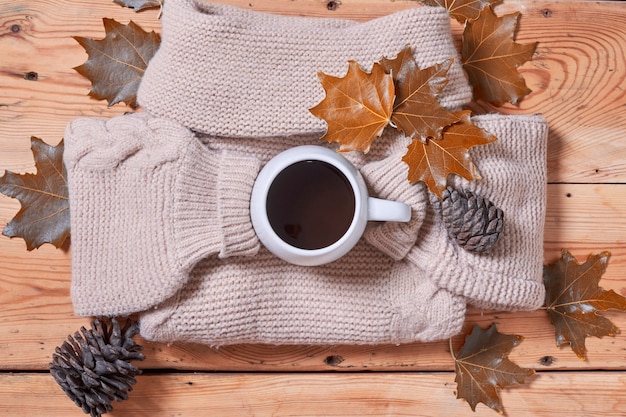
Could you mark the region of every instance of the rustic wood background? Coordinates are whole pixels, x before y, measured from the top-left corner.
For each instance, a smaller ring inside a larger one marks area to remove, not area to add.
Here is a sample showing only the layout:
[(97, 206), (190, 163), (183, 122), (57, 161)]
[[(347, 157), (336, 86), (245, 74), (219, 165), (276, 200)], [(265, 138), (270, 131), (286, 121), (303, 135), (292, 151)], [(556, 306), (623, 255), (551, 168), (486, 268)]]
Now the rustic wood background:
[[(496, 12), (522, 11), (518, 42), (540, 41), (535, 58), (521, 69), (533, 93), (518, 107), (507, 106), (497, 110), (506, 113), (542, 113), (550, 122), (548, 203), (544, 262), (554, 262), (566, 247), (582, 262), (589, 253), (610, 250), (613, 255), (600, 285), (626, 296), (626, 5), (619, 2), (555, 2), (507, 0)], [(466, 402), (456, 399), (456, 386), (448, 343), (416, 344), (397, 346), (279, 346), (242, 345), (218, 349), (188, 344), (162, 345), (143, 342), (147, 360), (139, 365), (145, 370), (129, 400), (115, 405), (113, 416), (353, 416), (378, 415), (401, 416), (492, 416), (496, 414), (481, 404), (473, 414)], [(91, 83), (71, 69), (85, 61), (86, 53), (71, 36), (103, 38), (102, 17), (110, 17), (126, 24), (131, 19), (146, 29), (161, 31), (156, 9), (136, 14), (107, 0), (0, 0), (0, 171), (32, 172), (34, 168), (29, 139), (32, 134), (54, 145), (61, 140), (66, 123), (77, 116), (112, 117), (127, 110), (123, 104), (107, 108), (106, 103), (86, 96)], [(61, 391), (47, 371), (54, 348), (89, 320), (74, 316), (69, 296), (70, 276), (70, 250), (58, 250), (49, 245), (28, 253), (22, 240), (0, 237), (0, 416), (80, 416), (84, 414)], [(588, 340), (588, 361), (580, 361), (569, 348), (556, 348), (553, 331), (545, 312), (507, 313), (472, 310), (467, 316), (467, 330), (476, 322), (484, 327), (495, 322), (501, 332), (524, 335), (525, 340), (510, 356), (520, 365), (538, 370), (531, 383), (504, 390), (501, 394), (508, 416), (626, 416), (626, 335)], [(294, 15), (329, 16), (366, 20), (417, 5), (413, 0), (220, 0), (249, 9)], [(0, 228), (19, 210), (19, 202), (0, 195)], [(626, 330), (626, 315), (610, 312), (605, 315)], [(452, 341), (455, 351), (464, 343), (462, 335)], [(454, 23), (454, 34), (459, 39), (461, 27)]]

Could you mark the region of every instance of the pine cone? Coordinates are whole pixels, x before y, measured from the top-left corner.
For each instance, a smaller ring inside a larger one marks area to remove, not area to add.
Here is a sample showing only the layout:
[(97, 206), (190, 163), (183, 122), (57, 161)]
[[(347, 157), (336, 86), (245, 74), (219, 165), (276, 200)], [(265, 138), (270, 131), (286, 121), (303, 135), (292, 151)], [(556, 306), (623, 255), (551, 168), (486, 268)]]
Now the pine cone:
[(466, 190), (457, 190), (449, 186), (443, 192), (441, 206), (443, 221), (450, 237), (454, 241), (465, 250), (478, 253), (487, 252), (495, 245), (504, 227), (504, 215), (501, 209), (497, 208), (491, 201)]
[(117, 319), (111, 318), (110, 326), (98, 319), (92, 321), (90, 331), (83, 327), (55, 350), (50, 368), (51, 374), (67, 395), (87, 414), (96, 417), (113, 410), (111, 403), (113, 400), (122, 401), (128, 398), (127, 392), (132, 390), (132, 386), (136, 383), (135, 375), (140, 374), (140, 370), (128, 362), (135, 360), (144, 360), (144, 355), (138, 352), (143, 348), (134, 342), (133, 338), (138, 332), (138, 323), (127, 320), (122, 329)]

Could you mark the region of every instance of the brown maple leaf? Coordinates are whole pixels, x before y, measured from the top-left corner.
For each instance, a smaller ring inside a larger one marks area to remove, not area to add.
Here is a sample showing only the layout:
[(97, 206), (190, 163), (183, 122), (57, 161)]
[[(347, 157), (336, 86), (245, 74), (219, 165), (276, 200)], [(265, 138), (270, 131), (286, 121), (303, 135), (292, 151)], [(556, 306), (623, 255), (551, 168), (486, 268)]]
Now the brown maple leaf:
[(146, 9), (159, 7), (163, 7), (164, 0), (114, 0), (114, 3), (118, 4), (125, 7), (132, 8), (136, 12)]
[(464, 68), (474, 89), (474, 95), (476, 99), (480, 99), (499, 106), (507, 102), (515, 104), (522, 98), (532, 91), (527, 87), (524, 79), (517, 71), (518, 67), (531, 59), (538, 43), (522, 44), (514, 43), (514, 37), (520, 13), (509, 14), (501, 17), (496, 16), (490, 7), (485, 7), (477, 20), (467, 22), (462, 39), (462, 60)]
[(471, 158), (468, 150), (472, 147), (493, 142), (498, 139), (472, 123), (470, 119), (470, 111), (461, 111), (456, 114), (461, 121), (452, 125), (445, 129), (441, 140), (434, 140), (430, 139), (425, 142), (418, 140), (413, 140), (402, 160), (409, 165), (408, 179), (412, 183), (423, 181), (431, 191), (441, 199), (443, 190), (447, 187), (447, 179), (450, 174), (457, 174), (470, 181), (481, 178)]
[(422, 0), (423, 4), (430, 6), (438, 6), (446, 8), (451, 16), (452, 17), (461, 23), (465, 23), (468, 20), (473, 20), (477, 19), (484, 8), (501, 2), (503, 0)]
[(626, 311), (626, 299), (612, 290), (607, 291), (597, 285), (607, 268), (610, 253), (606, 251), (596, 255), (590, 254), (584, 264), (579, 264), (569, 251), (563, 249), (561, 257), (556, 263), (544, 266), (544, 282), (546, 289), (546, 305), (549, 317), (555, 328), (556, 345), (569, 344), (578, 357), (582, 360), (586, 360), (586, 351), (585, 340), (587, 336), (601, 337), (606, 336), (614, 336), (620, 330), (609, 320), (597, 313), (611, 309)]
[(408, 137), (419, 136), (423, 142), (429, 137), (440, 139), (444, 128), (459, 121), (458, 117), (440, 105), (437, 98), (448, 82), (447, 73), (453, 61), (452, 59), (442, 63), (424, 69), (420, 69), (414, 59), (410, 47), (406, 47), (393, 59), (383, 58), (380, 63), (386, 71), (392, 75), (395, 85), (395, 98), (391, 120), (394, 125)]
[(154, 32), (146, 32), (139, 26), (131, 21), (128, 25), (124, 25), (112, 19), (105, 18), (103, 21), (106, 34), (104, 39), (98, 40), (81, 37), (73, 37), (85, 49), (89, 56), (87, 62), (73, 69), (91, 81), (92, 85), (89, 95), (97, 99), (107, 99), (109, 107), (121, 101), (132, 107), (136, 105), (136, 93), (146, 67), (160, 45), (160, 36)]
[(502, 334), (497, 331), (496, 325), (492, 324), (486, 331), (475, 325), (471, 334), (466, 337), (465, 343), (458, 353), (454, 355), (457, 390), (457, 398), (464, 398), (470, 405), (471, 409), (475, 411), (477, 404), (481, 402), (502, 415), (504, 410), (498, 393), (502, 388), (513, 385), (525, 383), (526, 379), (534, 374), (534, 370), (520, 367), (508, 359), (509, 352), (523, 340), (523, 336)]
[(313, 115), (326, 121), (328, 126), (327, 131), (322, 138), (329, 142), (336, 142), (340, 144), (339, 151), (347, 151), (360, 150), (367, 153), (373, 142), (390, 122), (394, 99), (394, 84), (391, 75), (387, 74), (380, 64), (374, 63), (371, 73), (364, 72), (356, 61), (349, 61), (349, 67), (346, 75), (341, 78), (328, 75), (321, 72), (317, 74), (326, 92), (326, 97), (318, 104), (309, 110)]
[(0, 179), (0, 192), (10, 197), (17, 198), (21, 204), (21, 208), (15, 216), (3, 229), (3, 235), (10, 237), (22, 237), (25, 241), (29, 251), (38, 247), (45, 243), (50, 243), (57, 247), (61, 247), (70, 234), (70, 217), (66, 170), (62, 159), (64, 147), (62, 140), (57, 146), (49, 146), (40, 139), (33, 136), (31, 140), (31, 147), (34, 157), (37, 174), (17, 174), (7, 171)]

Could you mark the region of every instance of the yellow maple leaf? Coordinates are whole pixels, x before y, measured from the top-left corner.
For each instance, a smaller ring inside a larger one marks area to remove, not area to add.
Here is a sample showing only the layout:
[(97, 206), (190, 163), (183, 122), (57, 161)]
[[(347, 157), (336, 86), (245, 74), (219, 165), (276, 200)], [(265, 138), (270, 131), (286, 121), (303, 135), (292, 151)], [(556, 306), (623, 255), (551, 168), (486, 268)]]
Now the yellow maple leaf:
[(450, 126), (444, 130), (442, 139), (438, 140), (431, 139), (424, 142), (416, 139), (408, 147), (407, 153), (403, 156), (402, 160), (409, 165), (408, 179), (412, 183), (423, 181), (431, 191), (441, 199), (443, 190), (447, 187), (447, 179), (450, 174), (457, 174), (470, 181), (481, 178), (468, 152), (471, 147), (493, 142), (498, 139), (472, 123), (470, 119), (470, 110), (456, 113), (461, 121)]
[(458, 117), (439, 104), (438, 96), (448, 83), (447, 73), (453, 61), (451, 59), (424, 69), (419, 68), (413, 57), (410, 47), (406, 47), (393, 59), (383, 58), (380, 63), (394, 79), (396, 94), (391, 120), (394, 125), (408, 137), (419, 136), (423, 142), (429, 137), (440, 139), (444, 128), (459, 121)]
[(392, 76), (386, 73), (382, 66), (378, 62), (374, 64), (370, 74), (362, 70), (357, 62), (349, 60), (349, 67), (347, 73), (344, 77), (335, 77), (321, 72), (317, 74), (326, 92), (326, 97), (309, 111), (314, 115), (326, 121), (328, 126), (327, 131), (322, 138), (329, 142), (336, 142), (340, 144), (339, 151), (348, 151), (359, 150), (367, 153), (373, 141), (382, 134), (383, 129), (390, 123), (395, 95), (395, 90)]

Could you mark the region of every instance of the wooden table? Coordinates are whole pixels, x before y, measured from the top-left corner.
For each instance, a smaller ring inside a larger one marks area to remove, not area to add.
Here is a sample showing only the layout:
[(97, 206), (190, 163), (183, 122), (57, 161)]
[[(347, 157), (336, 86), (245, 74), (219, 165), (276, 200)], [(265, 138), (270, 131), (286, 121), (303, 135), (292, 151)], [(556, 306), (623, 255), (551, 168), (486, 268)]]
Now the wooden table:
[[(561, 248), (568, 248), (581, 261), (591, 252), (610, 250), (613, 255), (600, 285), (626, 296), (626, 6), (617, 2), (506, 1), (497, 12), (522, 11), (518, 42), (540, 41), (535, 58), (521, 69), (533, 93), (519, 107), (505, 106), (497, 111), (508, 113), (543, 113), (550, 123), (548, 200), (544, 263), (558, 259)], [(139, 365), (144, 371), (128, 401), (115, 405), (114, 416), (353, 416), (375, 415), (404, 416), (492, 416), (496, 413), (481, 404), (473, 414), (466, 402), (456, 399), (453, 365), (447, 342), (396, 346), (232, 346), (219, 349), (187, 344), (165, 345), (143, 342), (147, 359)], [(85, 61), (86, 53), (71, 36), (103, 38), (103, 16), (126, 23), (131, 19), (146, 29), (160, 30), (156, 9), (136, 14), (107, 0), (0, 0), (0, 168), (21, 173), (35, 170), (28, 138), (33, 134), (54, 145), (61, 140), (66, 123), (77, 116), (112, 117), (128, 110), (123, 104), (107, 108), (106, 103), (86, 96), (91, 83), (71, 69)], [(90, 320), (74, 316), (70, 300), (70, 250), (58, 250), (49, 245), (28, 253), (22, 240), (0, 237), (0, 416), (83, 416), (54, 382), (47, 369), (55, 346)], [(626, 335), (588, 340), (588, 361), (580, 361), (568, 347), (558, 349), (545, 311), (510, 313), (470, 310), (466, 329), (477, 323), (484, 327), (495, 322), (501, 332), (524, 335), (525, 340), (510, 356), (519, 365), (536, 369), (538, 374), (529, 384), (504, 390), (501, 396), (509, 416), (626, 416)], [(331, 16), (365, 20), (417, 5), (413, 0), (344, 0), (327, 4), (327, 0), (221, 0), (244, 8), (296, 15)], [(19, 208), (19, 202), (0, 195), (0, 226), (11, 220)], [(610, 312), (605, 315), (626, 330), (626, 314)], [(461, 335), (452, 341), (455, 351), (464, 343)], [(458, 39), (461, 27), (454, 23), (454, 32)]]

